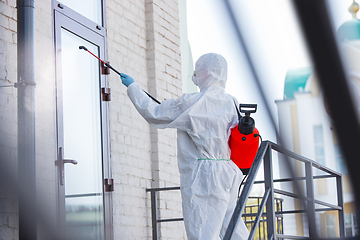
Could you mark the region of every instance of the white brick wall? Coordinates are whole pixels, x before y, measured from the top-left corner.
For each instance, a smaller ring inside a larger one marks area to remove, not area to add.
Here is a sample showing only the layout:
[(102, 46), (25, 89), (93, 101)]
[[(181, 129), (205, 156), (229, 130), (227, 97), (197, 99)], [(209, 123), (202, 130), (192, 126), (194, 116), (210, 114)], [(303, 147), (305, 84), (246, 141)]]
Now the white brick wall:
[[(0, 86), (5, 86), (12, 85), (17, 81), (16, 48), (16, 19), (15, 0), (10, 1), (0, 1), (0, 82)], [(0, 157), (1, 161), (6, 161), (11, 169), (11, 171), (16, 171), (17, 145), (17, 121), (16, 123), (17, 112), (16, 89), (13, 87), (0, 87)], [(16, 199), (16, 195), (4, 184), (0, 184), (0, 240), (9, 240), (18, 239), (18, 209)]]
[[(138, 113), (131, 103), (118, 75), (112, 72), (108, 78), (112, 92), (112, 100), (109, 105), (112, 176), (115, 182), (115, 190), (112, 194), (113, 208), (113, 225), (114, 239), (151, 239), (152, 231), (150, 194), (146, 192), (146, 188), (159, 187), (180, 186), (176, 155), (176, 130), (172, 129), (158, 130), (151, 127)], [(181, 76), (179, 22), (177, 0), (106, 0), (107, 57), (115, 68), (130, 75), (147, 91), (160, 100), (181, 96)], [(37, 193), (42, 209), (54, 219), (56, 206), (55, 160), (56, 156), (55, 81), (55, 68), (54, 64), (51, 1), (47, 0), (35, 0), (35, 45), (36, 117), (36, 131)], [(16, 0), (0, 0), (0, 86), (14, 84), (17, 80), (16, 27)], [(17, 91), (15, 87), (0, 88), (0, 152), (9, 162), (16, 172), (17, 146)], [(18, 239), (18, 210), (14, 195), (7, 191), (0, 191), (0, 240)], [(182, 218), (180, 191), (171, 191), (159, 193), (159, 218)], [(160, 224), (161, 239), (186, 239), (183, 222), (172, 222)], [(38, 239), (46, 239), (40, 231)]]
[[(145, 188), (150, 187), (151, 181), (151, 171), (149, 134), (150, 134), (149, 128), (141, 117), (137, 113), (131, 104), (126, 94), (126, 88), (121, 84), (121, 80), (117, 74), (111, 73), (109, 77), (110, 86), (112, 90), (112, 100), (110, 104), (111, 157), (113, 176), (115, 183), (115, 190), (112, 194), (113, 200), (114, 239), (146, 239), (146, 237), (151, 235), (151, 227), (149, 223), (149, 214), (146, 207), (147, 202)], [(146, 45), (145, 27), (144, 4), (139, 4), (139, 1), (134, 2), (128, 1), (106, 1), (108, 58), (113, 66), (122, 72), (126, 72), (134, 77), (138, 82), (146, 83), (146, 50), (144, 46)]]
[[(151, 127), (142, 119), (126, 96), (126, 88), (122, 85), (118, 76), (112, 74), (109, 78), (114, 98), (110, 104), (111, 120), (110, 118), (111, 144), (113, 174), (116, 184), (113, 195), (114, 207), (114, 238), (129, 239), (150, 239), (151, 232), (150, 194), (145, 192), (145, 188), (154, 187), (179, 186), (179, 172), (177, 167), (176, 150), (176, 130), (171, 129), (157, 130)], [(179, 33), (177, 1), (117, 1), (107, 1), (108, 58), (113, 66), (130, 75), (141, 84), (143, 89), (160, 100), (181, 96)], [(159, 194), (159, 218), (171, 218), (182, 217), (181, 206), (181, 197), (179, 191), (170, 191), (172, 192)], [(162, 239), (185, 238), (183, 222), (160, 224), (160, 230)], [(133, 227), (137, 227), (137, 231), (132, 231)], [(130, 220), (132, 216), (136, 221)]]
[[(155, 68), (154, 70), (150, 72), (149, 77), (150, 84), (155, 87), (150, 89), (150, 93), (161, 99), (173, 98), (181, 95), (180, 62), (180, 41), (179, 34), (177, 1), (146, 1), (148, 11), (147, 14), (147, 21), (151, 23), (148, 29), (148, 48), (150, 52), (148, 59), (148, 65)], [(154, 145), (155, 141), (157, 149), (152, 149), (156, 152), (157, 159), (152, 158), (152, 161), (157, 161), (158, 182), (153, 184), (154, 187), (160, 187), (179, 186), (179, 174), (177, 166), (176, 151), (176, 130), (169, 129), (157, 130), (157, 139), (152, 139)], [(176, 218), (182, 216), (181, 209), (181, 197), (179, 191), (171, 191), (169, 192), (161, 192), (159, 195), (159, 218)], [(160, 236), (164, 239), (180, 239), (185, 237), (183, 222), (173, 222), (169, 223), (164, 223), (160, 224)]]
[[(36, 183), (37, 197), (37, 202), (44, 216), (48, 220), (45, 224), (55, 224), (56, 216), (56, 203), (55, 162), (56, 158), (55, 125), (55, 72), (53, 48), (52, 20), (51, 7), (51, 1), (45, 0), (36, 0), (34, 12), (34, 25), (35, 71), (35, 80), (36, 84), (35, 93), (35, 126), (36, 130), (35, 134), (36, 140), (36, 173), (37, 179)], [(42, 225), (40, 221), (38, 228), (38, 239), (47, 239), (41, 230)]]

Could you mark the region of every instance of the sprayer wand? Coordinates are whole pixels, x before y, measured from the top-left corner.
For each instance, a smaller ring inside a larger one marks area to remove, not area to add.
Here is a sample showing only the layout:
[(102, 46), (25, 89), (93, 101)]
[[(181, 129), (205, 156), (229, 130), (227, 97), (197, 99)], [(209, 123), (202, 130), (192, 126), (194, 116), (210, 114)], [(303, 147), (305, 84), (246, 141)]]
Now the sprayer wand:
[[(120, 76), (121, 76), (121, 73), (114, 68), (112, 66), (101, 59), (94, 54), (85, 47), (83, 46), (79, 46), (79, 49), (82, 49), (88, 52), (104, 64), (104, 65), (108, 67)], [(143, 90), (152, 100), (159, 104), (161, 104), (161, 102), (159, 101), (147, 92), (144, 90)]]

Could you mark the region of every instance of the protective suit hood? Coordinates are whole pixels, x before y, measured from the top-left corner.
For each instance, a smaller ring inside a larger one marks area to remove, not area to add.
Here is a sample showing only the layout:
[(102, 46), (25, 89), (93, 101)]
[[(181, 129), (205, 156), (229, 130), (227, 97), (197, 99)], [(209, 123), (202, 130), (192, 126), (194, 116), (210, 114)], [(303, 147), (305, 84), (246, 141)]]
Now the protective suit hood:
[(200, 88), (200, 91), (208, 90), (209, 88), (220, 87), (223, 89), (225, 89), (227, 78), (227, 63), (224, 57), (218, 54), (214, 53), (209, 53), (200, 57), (197, 61), (195, 65), (195, 69), (194, 73), (192, 77), (192, 82)]

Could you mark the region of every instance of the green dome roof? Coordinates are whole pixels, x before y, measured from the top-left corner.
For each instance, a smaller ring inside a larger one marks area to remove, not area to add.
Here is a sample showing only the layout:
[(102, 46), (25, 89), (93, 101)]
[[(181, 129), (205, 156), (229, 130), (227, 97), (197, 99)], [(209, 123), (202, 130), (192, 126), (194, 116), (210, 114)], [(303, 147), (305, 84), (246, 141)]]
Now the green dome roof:
[(360, 20), (358, 19), (353, 19), (348, 21), (347, 21), (343, 24), (340, 27), (337, 32), (338, 37), (341, 42), (345, 40), (349, 40), (348, 41), (360, 39)]
[(309, 67), (305, 68), (295, 69), (292, 69), (288, 70), (287, 74), (286, 74), (284, 90), (284, 99), (294, 99), (294, 93), (304, 91), (305, 87), (306, 84), (309, 77), (313, 71), (313, 68)]

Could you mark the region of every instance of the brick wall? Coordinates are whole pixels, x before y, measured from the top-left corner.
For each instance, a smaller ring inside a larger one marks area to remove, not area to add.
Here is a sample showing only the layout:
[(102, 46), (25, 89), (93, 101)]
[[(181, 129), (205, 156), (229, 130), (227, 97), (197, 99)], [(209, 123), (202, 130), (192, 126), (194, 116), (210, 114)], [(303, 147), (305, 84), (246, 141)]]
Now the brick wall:
[[(115, 185), (115, 190), (112, 194), (113, 212), (112, 211), (114, 239), (151, 239), (152, 232), (150, 194), (146, 192), (146, 188), (159, 187), (180, 186), (176, 155), (176, 130), (172, 129), (158, 130), (153, 128), (140, 116), (127, 97), (126, 90), (117, 74), (111, 73), (108, 78), (112, 92), (112, 100), (109, 105), (111, 153), (111, 170)], [(107, 43), (107, 57), (115, 68), (130, 75), (141, 84), (142, 88), (160, 100), (181, 96), (181, 76), (179, 22), (177, 0), (135, 0), (107, 0), (106, 5)], [(35, 94), (36, 152), (37, 192), (39, 203), (46, 214), (55, 220), (56, 198), (56, 178), (54, 161), (56, 157), (56, 128), (55, 75), (51, 2), (47, 0), (35, 0), (35, 79), (36, 85)], [(0, 86), (13, 84), (17, 81), (16, 0), (0, 0)], [(0, 155), (12, 168), (16, 178), (17, 154), (17, 90), (13, 87), (0, 87)], [(5, 191), (6, 185), (0, 183), (0, 240), (18, 239), (18, 211), (16, 197), (11, 191)], [(180, 191), (172, 191), (159, 194), (159, 218), (182, 218)], [(186, 239), (183, 222), (172, 222), (160, 224), (160, 232), (162, 239)], [(41, 228), (38, 239), (46, 239)]]
[[(117, 74), (111, 73), (109, 77), (109, 81), (112, 92), (112, 100), (110, 103), (110, 120), (111, 154), (112, 173), (115, 183), (115, 190), (112, 194), (113, 205), (114, 239), (143, 239), (151, 233), (148, 222), (148, 218), (146, 208), (146, 195), (145, 188), (150, 186), (151, 176), (150, 148), (149, 137), (150, 132), (148, 127), (132, 106), (126, 94), (126, 88), (121, 84), (121, 80)], [(144, 5), (141, 1), (107, 1), (106, 4), (108, 48), (108, 57), (111, 61), (111, 64), (122, 72), (126, 72), (132, 76), (140, 83), (146, 84), (146, 49)]]
[[(113, 99), (110, 105), (111, 156), (113, 175), (116, 185), (113, 195), (114, 219), (114, 239), (149, 239), (152, 231), (150, 205), (150, 194), (145, 192), (146, 188), (154, 187), (179, 186), (179, 172), (177, 167), (176, 150), (176, 130), (171, 129), (159, 130), (150, 127), (136, 111), (127, 96), (126, 89), (117, 75), (111, 74), (109, 79), (113, 94)], [(113, 65), (134, 78), (144, 89), (159, 100), (175, 97), (181, 95), (180, 45), (177, 1), (147, 1), (107, 1), (107, 33), (108, 57)], [(159, 194), (159, 217), (171, 218), (182, 217), (180, 191), (168, 192), (170, 193)], [(185, 238), (183, 223), (171, 223), (161, 224), (160, 231), (162, 239)]]
[[(55, 174), (54, 165), (55, 155), (54, 151), (55, 147), (54, 110), (55, 105), (54, 100), (54, 76), (52, 38), (51, 1), (39, 0), (36, 1), (34, 18), (35, 18), (35, 61), (36, 103), (35, 109), (36, 121), (36, 148), (37, 198), (43, 212), (54, 217), (55, 211)], [(0, 1), (0, 86), (13, 85), (17, 80), (17, 21), (16, 0)], [(0, 87), (0, 151), (2, 160), (6, 161), (11, 168), (12, 175), (16, 180), (17, 168), (17, 89), (14, 87)], [(0, 239), (18, 239), (18, 204), (16, 200), (16, 194), (5, 187), (0, 188)], [(41, 239), (41, 233), (38, 238)]]
[(56, 185), (55, 162), (57, 156), (56, 149), (55, 108), (56, 110), (55, 93), (55, 72), (53, 42), (52, 24), (51, 1), (47, 0), (35, 0), (34, 19), (35, 76), (36, 87), (35, 90), (35, 126), (36, 130), (35, 134), (36, 142), (36, 183), (37, 203), (42, 214), (46, 219), (46, 224), (44, 227), (44, 222), (39, 222), (38, 227), (38, 239), (48, 239), (44, 234), (42, 227), (48, 228), (52, 224), (56, 224)]
[[(9, 86), (11, 87), (0, 87), (0, 161), (5, 162), (10, 169), (15, 174), (16, 173), (17, 143), (17, 121), (16, 123), (17, 112), (16, 89), (10, 86), (14, 84), (17, 80), (16, 49), (16, 17), (15, 0), (9, 1), (0, 1), (0, 82), (0, 86)], [(7, 185), (6, 183), (0, 183), (0, 240), (9, 240), (18, 239), (18, 209), (16, 200), (16, 196)]]

